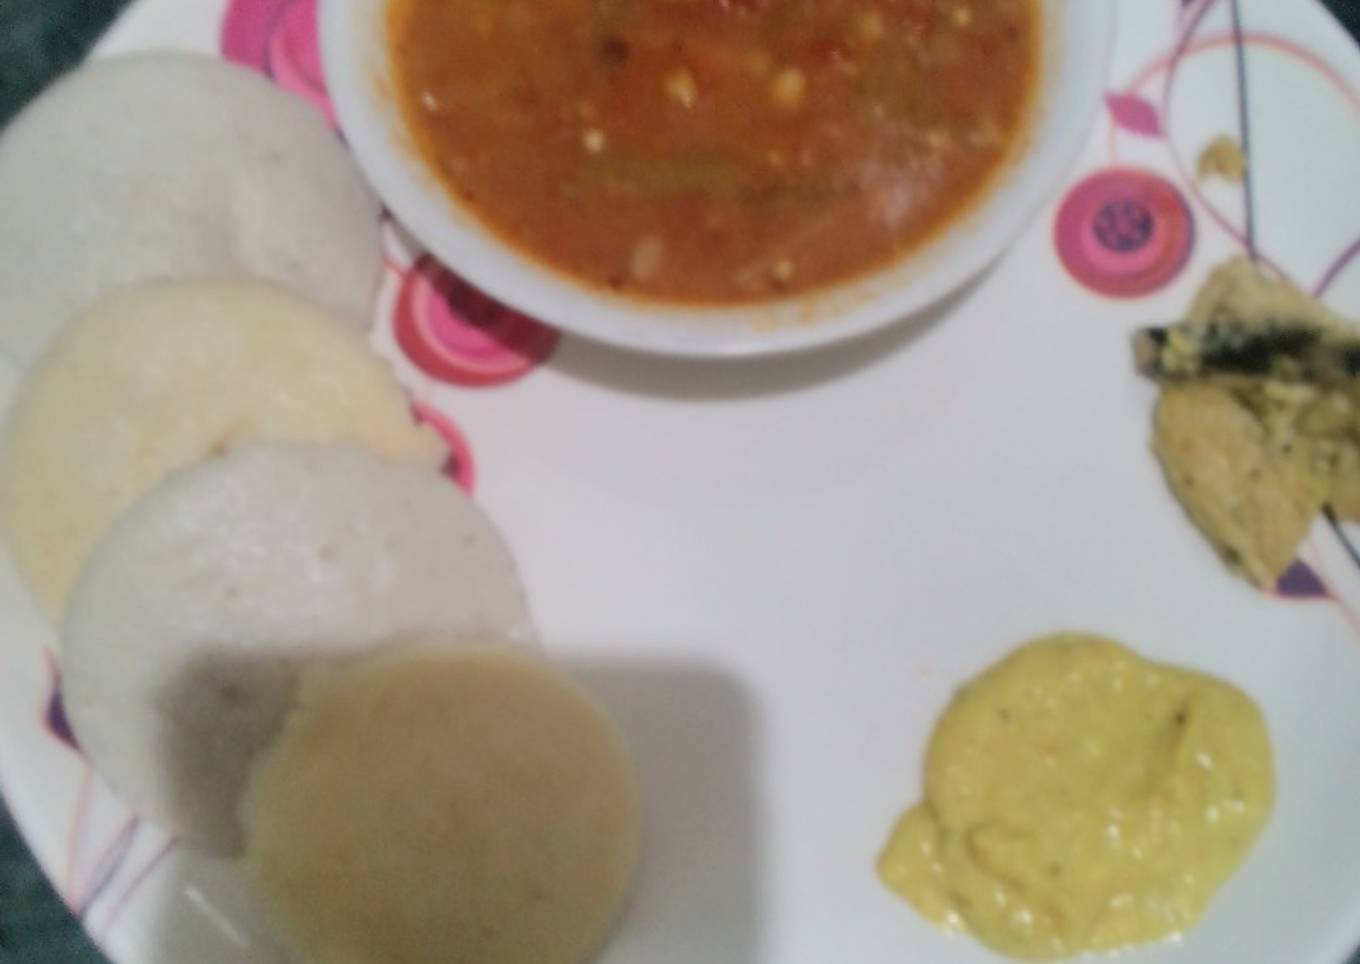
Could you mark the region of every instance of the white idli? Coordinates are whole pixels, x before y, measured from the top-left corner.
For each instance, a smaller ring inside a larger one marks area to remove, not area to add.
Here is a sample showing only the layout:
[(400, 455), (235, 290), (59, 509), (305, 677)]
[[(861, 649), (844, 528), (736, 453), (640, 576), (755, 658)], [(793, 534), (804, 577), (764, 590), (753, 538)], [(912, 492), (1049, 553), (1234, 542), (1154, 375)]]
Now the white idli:
[(27, 366), (75, 314), (112, 288), (152, 278), (251, 275), (272, 279), (306, 296), (362, 330), (368, 327), (382, 263), (378, 205), (344, 147), (313, 109), (252, 72), (201, 54), (153, 52), (94, 62), (67, 75), (20, 114), (0, 136), (0, 349)]
[(531, 622), (512, 558), (496, 529), (459, 489), (433, 470), (382, 462), (355, 448), (253, 443), (173, 476), (128, 511), (97, 549), (72, 596), (63, 634), (62, 670), (66, 707), (75, 735), (100, 775), (133, 809), (207, 850), (231, 853), (241, 845), (238, 809), (250, 766), (284, 718), (296, 673), (303, 662), (351, 655), (394, 637), (502, 638), (527, 643), (534, 639)]
[(247, 866), (287, 930), (307, 949), (306, 959), (361, 964), (427, 964), (438, 960), (488, 964), (580, 964), (597, 951), (623, 904), (637, 859), (640, 833), (639, 792), (623, 739), (602, 708), (572, 680), (538, 660), (511, 651), (467, 650), (393, 653), (345, 673), (304, 678), (299, 702), (277, 742), (265, 755), (246, 796)]
[(446, 451), (433, 432), (416, 424), (403, 391), (386, 365), (371, 352), (363, 337), (282, 288), (260, 281), (150, 282), (109, 295), (73, 323), (23, 382), (0, 438), (0, 529), (20, 572), (50, 619), (58, 622), (70, 589), (97, 541), (124, 510), (171, 472), (250, 437), (315, 443), (354, 442), (386, 458), (438, 465)]

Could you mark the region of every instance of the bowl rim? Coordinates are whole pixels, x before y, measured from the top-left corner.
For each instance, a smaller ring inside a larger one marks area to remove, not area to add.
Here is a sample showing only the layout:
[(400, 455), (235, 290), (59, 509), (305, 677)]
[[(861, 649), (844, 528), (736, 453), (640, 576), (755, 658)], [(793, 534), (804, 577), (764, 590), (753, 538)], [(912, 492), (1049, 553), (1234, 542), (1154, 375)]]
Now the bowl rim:
[[(384, 12), (393, 0), (318, 0), (319, 34), (324, 73), (340, 127), (368, 181), (397, 220), (432, 254), (465, 279), (513, 309), (568, 332), (618, 348), (690, 358), (736, 358), (790, 353), (846, 341), (903, 322), (941, 301), (986, 270), (1010, 248), (1064, 183), (1084, 150), (1105, 92), (1117, 17), (1115, 0), (1039, 0), (1046, 23), (1043, 65), (1027, 139), (974, 204), (927, 243), (882, 266), (824, 289), (779, 299), (717, 306), (656, 302), (611, 293), (543, 263), (514, 246), (453, 197), (426, 166), (391, 101)], [(1076, 37), (1066, 32), (1074, 22), (1082, 28)]]

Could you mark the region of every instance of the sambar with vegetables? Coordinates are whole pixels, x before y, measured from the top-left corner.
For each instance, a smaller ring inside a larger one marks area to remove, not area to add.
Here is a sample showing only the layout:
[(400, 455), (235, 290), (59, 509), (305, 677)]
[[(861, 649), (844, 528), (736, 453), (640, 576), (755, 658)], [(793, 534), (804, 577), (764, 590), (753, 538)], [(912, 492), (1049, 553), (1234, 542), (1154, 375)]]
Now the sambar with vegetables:
[(715, 304), (750, 301), (830, 286), (883, 266), (927, 241), (977, 200), (1022, 138), (1040, 56), (1039, 0), (391, 0), (387, 26), (394, 92), (416, 147), (448, 191), (502, 238), (534, 259), (595, 285), (657, 300)]

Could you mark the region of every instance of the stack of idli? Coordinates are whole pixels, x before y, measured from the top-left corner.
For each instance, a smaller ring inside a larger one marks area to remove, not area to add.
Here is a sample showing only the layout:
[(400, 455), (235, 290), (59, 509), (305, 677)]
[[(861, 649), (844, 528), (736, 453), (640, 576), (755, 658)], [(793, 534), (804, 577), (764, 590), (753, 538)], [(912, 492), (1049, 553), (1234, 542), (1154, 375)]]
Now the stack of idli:
[(493, 964), (577, 964), (597, 948), (621, 907), (638, 853), (639, 807), (635, 777), (620, 732), (590, 696), (534, 652), (535, 632), (513, 557), (491, 520), (438, 471), (448, 454), (438, 436), (416, 421), (404, 390), (364, 337), (381, 268), (378, 207), (346, 151), (311, 110), (247, 71), (202, 56), (159, 52), (95, 64), (67, 76), (0, 135), (0, 348), (24, 373), (0, 431), (0, 536), (38, 605), (58, 630), (65, 707), (77, 739), (104, 781), (136, 811), (210, 854), (245, 855), (245, 864), (306, 956), (375, 964), (453, 957)]
[(0, 534), (46, 617), (60, 623), (68, 593), (94, 545), (118, 516), (169, 473), (251, 437), (311, 443), (353, 442), (387, 459), (437, 464), (444, 458), (441, 442), (413, 423), (402, 388), (364, 341), (382, 268), (379, 206), (346, 149), (314, 111), (252, 72), (206, 56), (177, 52), (151, 52), (91, 63), (67, 75), (21, 113), (0, 137), (0, 348), (25, 374), (0, 436)]
[(532, 643), (533, 629), (512, 558), (491, 522), (437, 470), (448, 454), (437, 434), (417, 423), (403, 388), (364, 338), (381, 266), (378, 206), (346, 150), (314, 112), (249, 71), (191, 53), (149, 53), (93, 64), (69, 75), (27, 109), (0, 138), (0, 345), (25, 371), (0, 431), (0, 537), (41, 610), (57, 628), (66, 708), (81, 746), (109, 785), (138, 811), (203, 849), (228, 853), (240, 850), (239, 803), (254, 759), (281, 727), (302, 665), (341, 658), (414, 634), (477, 642)]
[(271, 741), (290, 704), (295, 674), (307, 662), (351, 655), (393, 638), (438, 635), (478, 642), (491, 638), (530, 643), (534, 632), (510, 553), (492, 524), (453, 484), (429, 467), (384, 462), (354, 447), (255, 442), (172, 475), (120, 517), (92, 555), (72, 595), (63, 630), (62, 662), (68, 715), (82, 746), (105, 778), (134, 808), (208, 850), (234, 853), (241, 843), (236, 808), (257, 753)]

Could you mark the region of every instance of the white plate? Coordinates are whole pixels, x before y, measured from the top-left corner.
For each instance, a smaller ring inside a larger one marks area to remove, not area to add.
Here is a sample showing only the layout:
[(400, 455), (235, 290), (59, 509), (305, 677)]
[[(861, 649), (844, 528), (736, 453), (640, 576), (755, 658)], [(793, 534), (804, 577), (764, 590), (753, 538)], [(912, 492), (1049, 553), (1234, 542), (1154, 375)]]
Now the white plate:
[[(1259, 593), (1225, 573), (1169, 496), (1146, 446), (1153, 389), (1132, 375), (1127, 335), (1139, 323), (1176, 316), (1210, 266), (1241, 249), (1242, 189), (1219, 183), (1196, 185), (1184, 175), (1207, 140), (1239, 127), (1230, 0), (1121, 0), (1122, 34), (1111, 70), (1113, 98), (1075, 180), (1099, 176), (1050, 210), (1001, 264), (931, 320), (836, 350), (776, 362), (700, 366), (628, 356), (566, 338), (546, 365), (523, 363), (452, 324), (397, 242), (377, 340), (422, 400), (458, 422), (475, 458), (476, 492), (518, 552), (545, 640), (616, 708), (636, 747), (648, 794), (648, 851), (640, 891), (603, 964), (822, 964), (826, 962), (968, 964), (996, 959), (973, 941), (941, 936), (876, 882), (873, 860), (897, 813), (918, 794), (920, 754), (932, 722), (958, 683), (1029, 636), (1071, 626), (1115, 635), (1154, 657), (1209, 670), (1245, 687), (1265, 708), (1278, 757), (1278, 807), (1256, 850), (1185, 941), (1130, 952), (1136, 964), (1338, 964), (1360, 940), (1360, 725), (1360, 570), (1337, 535), (1321, 524), (1301, 553), (1324, 596), (1291, 600)], [(0, 777), (14, 814), (58, 888), (119, 964), (274, 960), (275, 947), (231, 869), (173, 849), (120, 808), (43, 722), (53, 683), (42, 626), (7, 572), (0, 577)], [(1360, 167), (1360, 59), (1341, 30), (1311, 1), (1244, 0), (1257, 247), (1307, 288), (1335, 275), (1325, 294), (1338, 309), (1360, 315), (1360, 264), (1332, 268), (1360, 235), (1353, 176)], [(307, 5), (237, 0), (231, 49), (307, 92)], [(205, 0), (142, 0), (109, 39), (104, 51), (167, 44), (216, 49), (222, 5)], [(533, 357), (551, 345), (536, 327), (489, 318)], [(450, 384), (469, 377), (502, 381), (496, 388)]]

